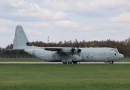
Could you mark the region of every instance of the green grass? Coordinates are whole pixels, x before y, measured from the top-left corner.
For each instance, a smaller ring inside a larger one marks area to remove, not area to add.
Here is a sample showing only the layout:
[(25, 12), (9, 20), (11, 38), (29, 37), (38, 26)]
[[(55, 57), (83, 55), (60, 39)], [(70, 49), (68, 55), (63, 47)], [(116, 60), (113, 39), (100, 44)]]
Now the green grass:
[(93, 65), (86, 64), (88, 65), (83, 65), (77, 64), (79, 65), (0, 65), (0, 90), (129, 90), (130, 88), (130, 65), (116, 65), (106, 64), (97, 65), (91, 64)]
[(130, 62), (130, 58), (122, 58), (124, 59), (120, 59), (119, 62)]

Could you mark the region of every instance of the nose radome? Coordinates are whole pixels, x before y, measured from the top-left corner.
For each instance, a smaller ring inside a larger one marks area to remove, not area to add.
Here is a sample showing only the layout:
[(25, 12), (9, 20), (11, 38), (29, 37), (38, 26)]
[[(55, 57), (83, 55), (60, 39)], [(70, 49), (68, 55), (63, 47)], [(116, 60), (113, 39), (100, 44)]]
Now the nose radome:
[(120, 54), (120, 58), (124, 58), (124, 55), (122, 54)]

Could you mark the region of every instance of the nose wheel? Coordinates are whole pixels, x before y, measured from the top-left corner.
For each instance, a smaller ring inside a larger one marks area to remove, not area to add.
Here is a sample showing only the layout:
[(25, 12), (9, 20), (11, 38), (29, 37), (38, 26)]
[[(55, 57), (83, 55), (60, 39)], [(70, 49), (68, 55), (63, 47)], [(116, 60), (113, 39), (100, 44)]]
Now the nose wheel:
[(111, 61), (108, 63), (113, 64), (114, 64), (114, 61)]

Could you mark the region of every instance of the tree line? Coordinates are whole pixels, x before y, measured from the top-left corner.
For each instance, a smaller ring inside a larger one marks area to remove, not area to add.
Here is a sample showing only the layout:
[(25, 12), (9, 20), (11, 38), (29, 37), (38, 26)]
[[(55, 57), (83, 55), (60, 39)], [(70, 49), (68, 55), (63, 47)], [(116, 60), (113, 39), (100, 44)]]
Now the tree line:
[[(107, 47), (116, 48), (118, 49), (120, 53), (124, 54), (125, 57), (130, 57), (130, 38), (127, 39), (123, 41), (106, 40), (104, 41), (95, 41), (97, 40), (93, 41), (84, 41), (86, 40), (80, 41), (77, 40), (73, 41), (69, 40), (71, 41), (63, 41), (65, 42), (61, 41), (57, 43), (55, 42), (46, 43), (41, 41), (39, 41), (31, 42), (29, 43), (35, 46), (44, 47), (78, 47), (76, 48), (85, 47), (89, 47), (87, 48), (92, 47)], [(10, 50), (11, 49), (13, 48), (13, 44), (11, 44), (9, 45), (5, 48), (9, 50), (7, 50), (1, 50), (0, 54), (8, 54), (8, 55), (13, 53), (13, 55), (21, 54), (24, 55), (28, 55), (23, 51), (21, 50), (17, 51), (19, 50), (15, 51), (16, 50)]]

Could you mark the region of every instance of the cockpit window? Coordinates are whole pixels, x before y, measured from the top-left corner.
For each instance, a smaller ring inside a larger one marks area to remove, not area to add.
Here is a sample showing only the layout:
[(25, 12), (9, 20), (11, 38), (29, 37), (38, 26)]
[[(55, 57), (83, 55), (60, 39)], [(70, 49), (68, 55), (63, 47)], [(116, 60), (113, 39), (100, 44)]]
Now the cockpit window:
[(111, 50), (115, 52), (115, 53), (119, 53), (117, 49), (113, 49)]

